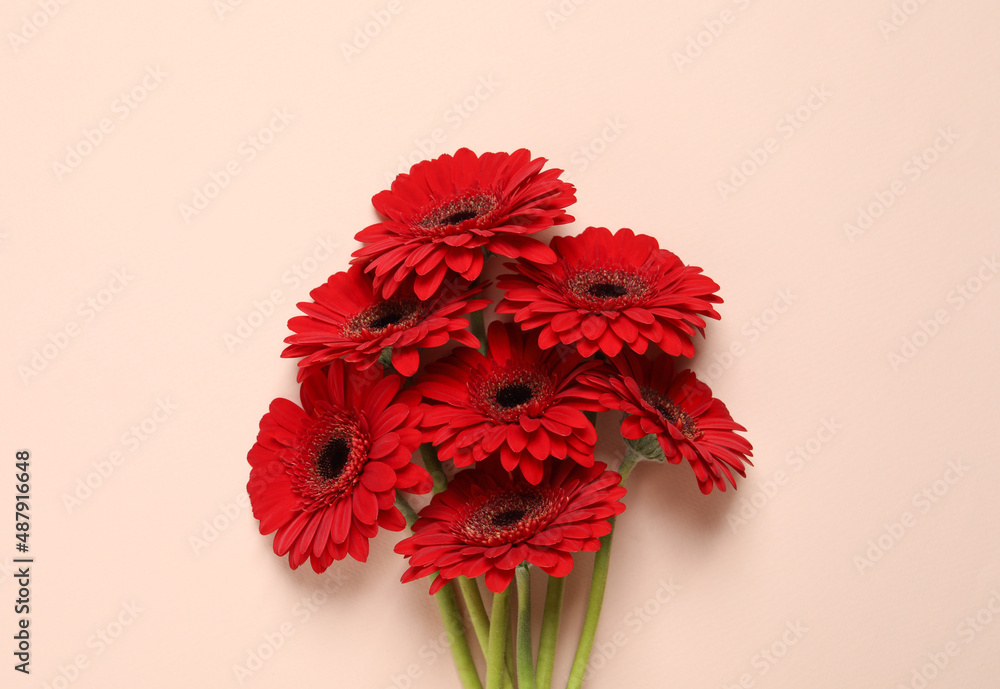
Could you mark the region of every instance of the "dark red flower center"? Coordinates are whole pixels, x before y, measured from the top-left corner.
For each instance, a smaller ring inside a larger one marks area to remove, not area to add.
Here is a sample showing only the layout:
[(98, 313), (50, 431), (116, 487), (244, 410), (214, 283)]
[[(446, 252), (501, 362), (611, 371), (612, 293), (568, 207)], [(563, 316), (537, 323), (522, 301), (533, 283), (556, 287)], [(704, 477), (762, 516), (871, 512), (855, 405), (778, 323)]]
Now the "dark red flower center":
[(311, 428), (307, 430), (302, 443), (302, 450), (297, 461), (288, 465), (297, 492), (308, 501), (326, 504), (349, 494), (359, 480), (368, 458), (368, 437), (353, 414), (344, 410), (330, 408), (318, 414)]
[(588, 294), (594, 297), (601, 299), (617, 298), (628, 294), (628, 290), (620, 284), (614, 283), (596, 283), (589, 286), (587, 290)]
[(513, 486), (505, 489), (499, 488), (487, 492), (460, 514), (453, 528), (456, 535), (466, 543), (493, 546), (526, 540), (541, 530), (562, 510), (568, 500), (561, 491), (539, 487)]
[(542, 413), (547, 406), (554, 392), (554, 383), (551, 377), (536, 368), (524, 366), (510, 366), (490, 371), (484, 375), (474, 376), (470, 384), (470, 400), (485, 414), (498, 421), (509, 422), (516, 421), (521, 415), (536, 416)]
[(664, 420), (678, 428), (687, 440), (695, 440), (701, 437), (702, 433), (694, 419), (678, 405), (665, 395), (649, 389), (642, 389), (643, 399), (655, 409)]
[(500, 528), (504, 528), (512, 526), (521, 521), (527, 515), (527, 510), (523, 509), (512, 509), (496, 514), (491, 519), (492, 526)]
[(518, 407), (531, 401), (535, 394), (535, 390), (530, 385), (523, 383), (512, 383), (499, 388), (495, 394), (495, 401), (497, 405), (505, 409), (512, 409)]
[(329, 439), (327, 443), (320, 452), (316, 460), (316, 470), (321, 477), (328, 480), (338, 478), (346, 467), (350, 454), (350, 443), (348, 439), (340, 437), (334, 437)]
[(578, 271), (567, 280), (566, 288), (580, 306), (597, 310), (611, 308), (622, 308), (646, 296), (650, 289), (650, 283), (643, 275), (619, 268), (591, 268)]
[(414, 326), (423, 316), (423, 304), (415, 299), (393, 298), (388, 300), (378, 302), (369, 306), (345, 322), (343, 329), (345, 335), (354, 337), (370, 335), (381, 335), (391, 328), (402, 329)]
[(469, 221), (477, 220), (492, 213), (497, 207), (497, 199), (488, 193), (476, 193), (452, 199), (433, 208), (425, 214), (415, 225), (432, 235), (444, 235), (451, 234), (454, 229), (461, 226)]

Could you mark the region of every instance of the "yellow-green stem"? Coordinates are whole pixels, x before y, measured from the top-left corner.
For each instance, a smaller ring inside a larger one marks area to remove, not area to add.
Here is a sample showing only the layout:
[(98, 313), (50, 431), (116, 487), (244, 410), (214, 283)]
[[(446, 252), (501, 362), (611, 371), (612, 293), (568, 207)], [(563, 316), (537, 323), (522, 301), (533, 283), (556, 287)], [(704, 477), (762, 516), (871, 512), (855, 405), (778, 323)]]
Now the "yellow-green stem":
[[(595, 555), (591, 585), (583, 628), (566, 689), (581, 689), (593, 646), (600, 617), (607, 580), (615, 521), (613, 516), (609, 521), (612, 528), (611, 532), (600, 538), (600, 548)], [(619, 470), (622, 477), (621, 483), (625, 482), (637, 462), (645, 458), (628, 445)]]
[(536, 676), (536, 689), (550, 689), (552, 679), (562, 605), (564, 596), (566, 577), (550, 577), (548, 579), (538, 652)]
[(524, 564), (517, 567), (515, 573), (517, 585), (517, 602), (518, 612), (517, 621), (516, 644), (518, 689), (535, 689), (535, 674), (532, 653), (531, 627), (530, 582), (530, 573), (528, 565)]
[(436, 599), (452, 652), (454, 663), (464, 689), (483, 689), (468, 643), (461, 614), (452, 584), (450, 582), (435, 594)]
[(420, 451), (424, 462), (425, 467), (432, 477), (433, 483), (433, 491), (435, 494), (443, 491), (447, 486), (448, 481), (443, 469), (436, 450), (432, 444), (428, 443), (423, 443), (420, 447)]
[(480, 344), (479, 351), (485, 355), (487, 347), (486, 330), (484, 318), (484, 311), (481, 309), (474, 312), (469, 315), (470, 321), (470, 332), (479, 340)]
[(492, 606), (491, 623), (488, 644), (487, 659), (486, 689), (500, 689), (505, 669), (505, 655), (508, 639), (510, 586), (503, 591), (494, 595)]
[[(457, 581), (482, 651), (485, 657), (488, 652), (488, 642), (490, 630), (490, 622), (477, 581), (463, 577), (457, 577)], [(506, 671), (503, 678), (503, 688), (508, 689), (513, 689), (514, 668), (512, 651), (508, 643), (506, 662)]]
[[(434, 594), (453, 656), (454, 663), (464, 689), (482, 689), (482, 685), (470, 650), (462, 616), (452, 584), (450, 582)], [(403, 515), (410, 530), (418, 516), (402, 494), (397, 493), (396, 505)]]

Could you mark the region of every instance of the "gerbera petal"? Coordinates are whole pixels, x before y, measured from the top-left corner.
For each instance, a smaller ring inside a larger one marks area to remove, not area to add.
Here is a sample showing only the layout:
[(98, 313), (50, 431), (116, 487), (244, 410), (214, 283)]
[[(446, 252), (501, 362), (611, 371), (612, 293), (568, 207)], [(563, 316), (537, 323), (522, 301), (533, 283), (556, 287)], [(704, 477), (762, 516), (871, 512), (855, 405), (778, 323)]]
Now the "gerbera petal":
[(471, 577), (485, 576), (487, 587), (496, 593), (510, 586), (515, 567), (529, 561), (554, 576), (564, 576), (572, 569), (572, 552), (597, 549), (599, 537), (611, 531), (608, 519), (625, 509), (620, 500), (625, 491), (618, 485), (621, 477), (600, 464), (587, 468), (561, 462), (537, 463), (543, 470), (539, 481), (530, 484), (520, 472), (508, 473), (492, 460), (458, 474), (445, 490), (433, 497), (429, 506), (421, 510), (412, 535), (396, 544), (395, 551), (407, 557), (410, 566), (402, 580), (407, 581), (439, 573), (439, 579), (448, 579), (460, 575)]
[[(392, 366), (402, 375), (408, 377), (412, 376), (416, 373), (419, 366), (419, 353), (416, 348), (406, 347), (399, 348), (394, 346), (391, 356)], [(427, 346), (437, 346), (428, 342), (429, 336), (423, 339)]]
[(376, 284), (384, 297), (393, 293), (398, 284), (415, 276), (414, 283), (418, 295), (422, 295), (443, 277), (439, 270), (450, 270), (470, 280), (476, 278), (482, 270), (482, 245), (492, 252), (544, 262), (548, 249), (542, 243), (525, 241), (527, 235), (570, 220), (563, 209), (575, 201), (573, 186), (560, 181), (556, 170), (542, 171), (544, 159), (531, 159), (528, 153), (486, 153), (481, 156), (462, 148), (455, 156), (445, 155), (433, 160), (418, 163), (392, 183), (391, 188), (373, 196), (373, 206), (388, 219), (364, 229), (356, 237), (368, 244), (355, 252), (356, 261), (366, 261), (373, 273), (384, 278)]
[(515, 273), (501, 276), (498, 281), (505, 294), (496, 311), (514, 314), (514, 320), (529, 329), (541, 328), (540, 345), (545, 348), (553, 347), (557, 338), (564, 344), (574, 344), (582, 356), (591, 356), (599, 350), (610, 356), (617, 356), (623, 347), (642, 354), (652, 343), (671, 354), (689, 356), (693, 353), (692, 335), (704, 327), (704, 319), (719, 317), (712, 305), (718, 302), (718, 285), (704, 276), (699, 268), (684, 266), (674, 254), (659, 247), (655, 239), (624, 228), (613, 234), (606, 228), (590, 227), (577, 236), (555, 237), (550, 245), (557, 257), (556, 262), (542, 269), (525, 260), (509, 265)]
[[(499, 451), (500, 461), (507, 470), (514, 470), (526, 456), (532, 459), (526, 470), (533, 480), (539, 476), (537, 462), (546, 460), (552, 454), (588, 464), (592, 463), (594, 428), (579, 409), (601, 409), (595, 398), (601, 393), (577, 378), (583, 370), (592, 370), (595, 364), (586, 362), (571, 349), (542, 350), (533, 334), (525, 332), (514, 324), (494, 321), (488, 330), (489, 344), (486, 357), (475, 350), (460, 348), (443, 360), (432, 364), (413, 388), (424, 398), (424, 415), (420, 423), (426, 438), (438, 447), (441, 459), (453, 459), (458, 467), (480, 462)], [(569, 452), (567, 436), (577, 435)]]
[(389, 466), (381, 462), (373, 461), (369, 461), (365, 467), (361, 477), (361, 481), (364, 486), (373, 493), (387, 491), (395, 485), (396, 481), (396, 472), (392, 470)]
[(671, 358), (664, 352), (651, 361), (645, 357), (627, 351), (613, 361), (616, 372), (605, 381), (596, 377), (591, 381), (608, 391), (600, 398), (605, 405), (628, 412), (621, 424), (622, 436), (634, 441), (648, 435), (654, 435), (667, 462), (674, 464), (686, 459), (693, 468), (700, 489), (706, 493), (715, 488), (725, 490), (726, 484), (735, 485), (733, 471), (742, 476), (752, 454), (752, 445), (736, 432), (746, 430), (734, 421), (724, 403), (712, 397), (711, 390), (688, 369), (675, 375)]
[(492, 592), (497, 593), (503, 592), (507, 589), (514, 577), (514, 569), (505, 570), (496, 568), (492, 568), (485, 573), (485, 581), (486, 585)]
[[(403, 375), (412, 375), (416, 370), (416, 349), (439, 346), (448, 341), (453, 333), (464, 333), (465, 323), (457, 317), (482, 308), (484, 302), (470, 298), (483, 290), (483, 285), (460, 287), (450, 284), (420, 301), (409, 287), (403, 286), (390, 277), (386, 278), (394, 294), (390, 297), (376, 294), (370, 274), (360, 265), (355, 265), (349, 271), (333, 274), (326, 283), (310, 293), (313, 301), (298, 304), (304, 315), (288, 321), (293, 333), (284, 340), (290, 345), (281, 353), (286, 357), (304, 357), (299, 364), (306, 367), (318, 366), (333, 360), (343, 358), (356, 363), (363, 369), (375, 363), (384, 347), (393, 346), (393, 364)], [(402, 247), (399, 261), (426, 254), (424, 246)], [(311, 413), (308, 400), (303, 399), (307, 413)]]
[(379, 519), (392, 526), (399, 524), (393, 513), (381, 514), (392, 508), (395, 489), (430, 490), (431, 480), (424, 468), (395, 470), (407, 463), (421, 441), (419, 395), (411, 389), (400, 390), (398, 376), (383, 377), (379, 365), (361, 369), (358, 364), (337, 360), (325, 370), (315, 369), (307, 372), (303, 398), (309, 412), (286, 400), (276, 401), (261, 420), (258, 441), (246, 456), (252, 468), (247, 487), (254, 516), (259, 520), (262, 533), (275, 532), (276, 554), (289, 556), (289, 565), (295, 569), (309, 559), (314, 570), (322, 571), (335, 560), (350, 556), (360, 559), (367, 558), (367, 541), (377, 533)]
[(528, 435), (520, 425), (516, 424), (511, 424), (507, 430), (507, 443), (512, 451), (517, 452), (524, 450), (528, 442)]
[(352, 494), (352, 504), (354, 515), (361, 521), (369, 524), (374, 523), (378, 515), (378, 506), (377, 501), (373, 493), (362, 484), (358, 484)]

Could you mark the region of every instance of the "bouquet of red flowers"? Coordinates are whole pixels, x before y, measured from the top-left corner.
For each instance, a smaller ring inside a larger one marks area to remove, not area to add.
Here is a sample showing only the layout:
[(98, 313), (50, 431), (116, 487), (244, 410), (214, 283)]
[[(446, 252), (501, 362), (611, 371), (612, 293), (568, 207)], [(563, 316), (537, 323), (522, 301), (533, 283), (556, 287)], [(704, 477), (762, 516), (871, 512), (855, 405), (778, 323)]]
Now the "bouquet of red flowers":
[[(402, 582), (428, 577), (438, 603), (462, 685), (467, 689), (484, 687), (466, 637), (468, 621), (486, 659), (485, 687), (550, 688), (564, 587), (578, 551), (596, 552), (585, 621), (567, 687), (580, 687), (594, 640), (607, 576), (615, 517), (624, 511), (625, 480), (638, 460), (689, 464), (703, 493), (725, 489), (750, 463), (751, 447), (723, 404), (691, 370), (676, 371), (675, 357), (692, 357), (696, 332), (704, 334), (705, 318), (717, 318), (718, 284), (646, 235), (591, 226), (576, 236), (555, 236), (548, 245), (531, 235), (575, 219), (564, 211), (575, 201), (575, 188), (526, 150), (478, 155), (463, 149), (417, 165), (372, 199), (381, 220), (355, 235), (361, 243), (348, 270), (330, 276), (292, 318), (283, 356), (299, 359), (300, 405), (281, 397), (272, 402), (248, 457), (252, 470), (247, 488), (262, 535), (274, 533), (273, 550), (295, 568), (308, 561), (317, 573), (348, 556), (363, 562), (379, 529), (413, 532), (394, 546), (408, 562)], [(615, 472), (595, 458), (596, 411), (620, 410), (625, 452)], [(533, 566), (549, 577), (537, 655), (531, 641), (530, 573)], [(495, 287), (481, 279), (485, 263), (495, 255), (509, 259)], [(432, 492), (431, 502), (416, 513), (406, 495)], [(510, 624), (511, 589), (516, 587), (516, 626)], [(513, 316), (485, 324), (484, 311), (490, 306), (497, 316)], [(488, 614), (479, 578), (493, 595)], [(487, 296), (492, 289), (503, 294), (495, 305)], [(459, 472), (445, 471), (441, 462), (450, 462)]]

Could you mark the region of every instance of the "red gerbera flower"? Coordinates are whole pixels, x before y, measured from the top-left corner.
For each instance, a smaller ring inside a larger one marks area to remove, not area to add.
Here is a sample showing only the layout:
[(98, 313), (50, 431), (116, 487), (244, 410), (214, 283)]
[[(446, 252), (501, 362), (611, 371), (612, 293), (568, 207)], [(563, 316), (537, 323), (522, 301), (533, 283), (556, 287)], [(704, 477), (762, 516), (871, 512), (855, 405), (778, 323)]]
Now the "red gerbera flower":
[(579, 375), (602, 365), (595, 361), (585, 361), (572, 350), (540, 350), (533, 336), (523, 334), (515, 325), (493, 321), (488, 330), (488, 357), (471, 348), (458, 348), (450, 357), (429, 366), (416, 387), (424, 397), (425, 405), (421, 426), (426, 432), (424, 439), (440, 447), (440, 455), (461, 467), (483, 460), (498, 450), (504, 467), (510, 471), (518, 465), (529, 483), (538, 484), (542, 477), (542, 463), (549, 458), (570, 459), (584, 466), (593, 465), (596, 430), (581, 410), (604, 410), (596, 400), (599, 391), (577, 379)]
[(491, 591), (500, 592), (508, 587), (518, 565), (524, 562), (534, 564), (551, 576), (562, 577), (568, 575), (573, 565), (572, 552), (599, 550), (598, 538), (610, 532), (612, 527), (608, 520), (624, 511), (625, 505), (620, 502), (626, 491), (620, 484), (620, 474), (608, 471), (602, 462), (586, 467), (564, 462), (546, 464), (543, 480), (536, 485), (528, 483), (516, 471), (513, 476), (492, 461), (461, 473), (421, 511), (413, 527), (414, 534), (398, 543), (394, 550), (409, 559), (409, 569), (401, 576), (404, 583), (438, 572), (430, 587), (431, 595), (458, 576), (473, 578), (485, 574), (485, 582)]
[(541, 267), (524, 263), (506, 264), (517, 273), (501, 276), (498, 285), (507, 292), (497, 308), (497, 313), (515, 313), (515, 321), (528, 330), (539, 328), (539, 344), (546, 349), (559, 343), (574, 344), (583, 356), (593, 356), (598, 350), (615, 357), (624, 347), (642, 354), (652, 342), (669, 354), (691, 356), (695, 352), (690, 337), (706, 326), (702, 316), (719, 317), (711, 304), (723, 301), (714, 294), (720, 287), (695, 267), (685, 266), (676, 255), (659, 247), (655, 238), (623, 229), (612, 235), (607, 228), (589, 227), (581, 235), (553, 238), (551, 244), (559, 259), (554, 265)]
[(693, 468), (701, 491), (707, 495), (714, 487), (726, 491), (726, 479), (735, 487), (732, 470), (744, 477), (746, 465), (751, 465), (752, 445), (735, 431), (747, 431), (734, 421), (723, 402), (713, 397), (709, 387), (687, 369), (674, 376), (673, 360), (662, 354), (654, 360), (625, 351), (623, 356), (613, 361), (618, 373), (607, 378), (589, 376), (591, 383), (608, 391), (599, 398), (608, 408), (620, 409), (626, 413), (620, 431), (626, 439), (637, 440), (654, 433), (666, 460), (674, 464), (686, 459)]
[(553, 263), (556, 257), (546, 245), (526, 235), (574, 220), (563, 210), (575, 201), (575, 187), (559, 179), (560, 169), (541, 171), (546, 159), (532, 157), (525, 148), (514, 152), (477, 155), (465, 147), (454, 154), (415, 164), (408, 174), (399, 175), (389, 189), (373, 196), (373, 206), (385, 219), (358, 232), (355, 239), (369, 244), (352, 254), (374, 275), (375, 285), (385, 296), (393, 295), (403, 281), (412, 281), (416, 296), (425, 300), (436, 290), (450, 269), (470, 282), (480, 275), (484, 259), (483, 248), (501, 255), (541, 263)]
[(419, 442), (419, 396), (411, 391), (399, 391), (402, 379), (394, 374), (382, 378), (380, 365), (361, 372), (351, 364), (334, 360), (327, 371), (313, 368), (300, 388), (302, 407), (284, 398), (275, 399), (261, 421), (257, 441), (247, 456), (252, 468), (247, 488), (261, 535), (276, 532), (272, 548), (279, 557), (287, 554), (293, 570), (310, 558), (314, 571), (323, 572), (332, 562), (349, 556), (364, 562), (369, 552), (368, 541), (380, 527), (399, 532), (406, 525), (403, 516), (394, 505), (396, 490), (425, 494), (432, 486), (427, 470), (409, 461)]
[(298, 308), (307, 315), (289, 319), (289, 326), (295, 333), (284, 340), (290, 345), (281, 353), (284, 358), (306, 357), (299, 362), (301, 380), (307, 367), (342, 359), (359, 364), (362, 370), (376, 362), (384, 348), (391, 347), (391, 361), (394, 368), (404, 376), (413, 376), (419, 365), (418, 348), (440, 347), (452, 340), (470, 346), (479, 346), (476, 338), (467, 331), (468, 321), (460, 316), (486, 307), (490, 300), (471, 298), (483, 290), (483, 286), (460, 287), (449, 284), (426, 302), (401, 293), (385, 300), (374, 295), (370, 279), (360, 266), (352, 266), (349, 271), (332, 274), (327, 282), (310, 292), (313, 302), (298, 303)]

